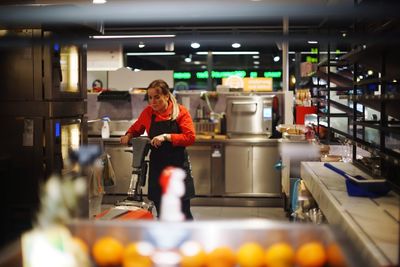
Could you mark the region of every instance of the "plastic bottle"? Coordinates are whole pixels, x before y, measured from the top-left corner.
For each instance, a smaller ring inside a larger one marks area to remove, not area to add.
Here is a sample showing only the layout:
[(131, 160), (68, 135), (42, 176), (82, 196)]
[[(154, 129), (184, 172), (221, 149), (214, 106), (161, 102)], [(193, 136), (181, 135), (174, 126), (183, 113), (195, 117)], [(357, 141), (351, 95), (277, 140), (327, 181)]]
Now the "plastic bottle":
[(103, 118), (102, 116), (103, 125), (101, 131), (101, 136), (103, 139), (110, 138), (110, 129), (109, 124), (110, 118), (108, 116), (104, 116)]

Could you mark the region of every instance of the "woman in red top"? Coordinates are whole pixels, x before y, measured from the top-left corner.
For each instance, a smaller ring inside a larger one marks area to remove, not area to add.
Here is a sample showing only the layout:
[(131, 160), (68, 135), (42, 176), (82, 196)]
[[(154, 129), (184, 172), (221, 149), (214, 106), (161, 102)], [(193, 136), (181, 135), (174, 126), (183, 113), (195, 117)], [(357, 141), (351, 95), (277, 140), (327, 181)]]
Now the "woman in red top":
[(178, 104), (175, 98), (169, 90), (168, 84), (162, 80), (155, 80), (147, 87), (147, 96), (149, 104), (142, 112), (137, 120), (120, 139), (121, 143), (126, 145), (132, 137), (136, 137), (141, 135), (146, 131), (151, 141), (151, 149), (149, 171), (148, 198), (154, 202), (158, 216), (160, 211), (161, 189), (159, 182), (159, 178), (163, 169), (168, 166), (174, 166), (179, 167), (185, 170), (187, 175), (185, 179), (185, 194), (182, 198), (182, 210), (185, 215), (186, 219), (193, 219), (190, 209), (190, 199), (195, 196), (194, 186), (189, 158), (185, 147), (193, 144), (195, 140), (195, 133), (192, 119), (187, 109), (183, 106)]

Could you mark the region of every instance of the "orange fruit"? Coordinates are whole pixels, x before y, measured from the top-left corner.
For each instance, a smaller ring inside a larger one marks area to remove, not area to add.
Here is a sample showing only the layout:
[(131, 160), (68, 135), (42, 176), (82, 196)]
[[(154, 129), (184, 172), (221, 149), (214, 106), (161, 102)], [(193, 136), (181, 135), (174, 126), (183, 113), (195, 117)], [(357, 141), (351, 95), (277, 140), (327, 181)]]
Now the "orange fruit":
[(112, 237), (103, 237), (96, 240), (92, 248), (92, 254), (94, 259), (98, 266), (114, 266), (122, 264), (122, 259), (124, 248), (121, 242), (116, 239)]
[(78, 237), (74, 236), (72, 238), (72, 242), (77, 245), (80, 249), (81, 250), (85, 252), (85, 253), (89, 253), (89, 248), (86, 242), (82, 239)]
[(226, 246), (222, 246), (216, 248), (206, 255), (206, 266), (209, 267), (229, 267), (234, 266), (236, 262), (236, 258), (235, 254), (231, 248)]
[(266, 266), (270, 267), (275, 266), (292, 266), (292, 265), (294, 261), (295, 253), (291, 245), (288, 244), (283, 242), (279, 242), (279, 243), (274, 244), (271, 246), (266, 250), (265, 259)]
[(206, 261), (206, 254), (204, 250), (201, 245), (197, 242), (191, 241), (186, 241), (180, 248), (180, 252), (182, 257), (180, 266), (185, 267), (197, 267), (204, 266), (204, 265)]
[(326, 262), (327, 258), (324, 246), (320, 242), (316, 241), (312, 242), (308, 242), (300, 246), (297, 251), (295, 256), (295, 260), (297, 264), (301, 267), (319, 267), (323, 266)]
[(264, 266), (265, 258), (265, 252), (263, 248), (260, 244), (253, 242), (247, 242), (242, 245), (239, 249), (237, 253), (237, 256), (238, 264), (243, 267), (253, 267)]
[(152, 245), (150, 243), (144, 242), (135, 242), (128, 244), (125, 248), (123, 254), (123, 267), (148, 267), (152, 266), (152, 262), (150, 258), (151, 254), (152, 254), (154, 249)]
[(344, 256), (340, 248), (336, 243), (333, 243), (328, 246), (326, 251), (327, 255), (327, 259), (330, 267), (342, 267), (346, 266), (346, 264)]

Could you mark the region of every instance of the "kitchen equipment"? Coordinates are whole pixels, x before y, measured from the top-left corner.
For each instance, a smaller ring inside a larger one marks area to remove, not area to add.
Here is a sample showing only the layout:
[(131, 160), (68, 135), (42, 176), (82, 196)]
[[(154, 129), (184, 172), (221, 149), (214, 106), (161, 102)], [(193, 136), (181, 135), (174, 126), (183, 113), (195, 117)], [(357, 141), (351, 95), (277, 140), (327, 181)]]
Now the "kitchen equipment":
[(358, 175), (353, 176), (338, 168), (329, 163), (324, 163), (324, 166), (330, 169), (346, 178), (346, 186), (349, 196), (370, 197), (372, 198), (386, 195), (390, 190), (390, 189), (385, 179), (368, 179), (362, 176)]
[(273, 121), (275, 113), (273, 107), (273, 103), (274, 95), (253, 95), (251, 96), (228, 96), (226, 100), (227, 134), (231, 136), (236, 135), (261, 135), (267, 137), (271, 137), (273, 130)]
[(105, 220), (114, 219), (153, 219), (152, 212), (154, 204), (150, 201), (144, 201), (142, 195), (142, 187), (145, 185), (148, 165), (148, 161), (144, 160), (149, 151), (150, 141), (148, 137), (137, 137), (131, 139), (130, 143), (132, 146), (132, 151), (127, 151), (132, 153), (132, 174), (127, 194), (128, 196), (125, 200), (116, 203), (115, 206), (103, 212), (96, 216), (97, 219)]

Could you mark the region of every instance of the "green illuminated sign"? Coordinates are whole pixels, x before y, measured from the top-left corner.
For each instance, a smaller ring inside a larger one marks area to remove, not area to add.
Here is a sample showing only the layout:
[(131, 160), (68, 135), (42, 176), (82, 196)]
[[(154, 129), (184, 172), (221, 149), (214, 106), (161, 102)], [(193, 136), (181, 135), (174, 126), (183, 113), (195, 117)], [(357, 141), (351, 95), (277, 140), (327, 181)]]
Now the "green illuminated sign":
[[(240, 70), (238, 71), (212, 71), (212, 78), (220, 79), (221, 78), (227, 78), (234, 75), (238, 76), (242, 78), (246, 77), (247, 75), (246, 71)], [(187, 80), (192, 78), (192, 76), (191, 72), (174, 72), (173, 77), (177, 80)], [(268, 72), (264, 72), (264, 77), (269, 78), (281, 78), (283, 72), (279, 71), (266, 71)], [(196, 72), (195, 75), (197, 79), (207, 79), (208, 77), (208, 73), (207, 71), (204, 71), (200, 72)], [(258, 76), (258, 72), (254, 71), (250, 72), (248, 77), (253, 78), (257, 78)]]
[(250, 72), (250, 77), (253, 78), (257, 78), (258, 77), (258, 73), (256, 72)]
[(282, 72), (280, 71), (266, 71), (268, 72), (264, 72), (264, 77), (267, 78), (280, 78), (282, 74)]
[[(244, 78), (246, 75), (246, 71), (228, 71), (222, 72), (216, 71), (212, 71), (212, 78), (227, 78), (234, 75)], [(206, 71), (202, 71), (204, 72), (197, 72), (196, 74), (196, 78), (201, 79), (207, 79), (208, 77), (208, 72)]]
[(306, 62), (314, 63), (318, 63), (318, 59), (314, 57), (308, 56), (306, 58)]
[(311, 53), (314, 54), (318, 54), (318, 48), (311, 48)]
[(185, 79), (190, 79), (191, 77), (191, 73), (189, 72), (174, 72), (173, 76), (175, 80), (176, 79), (182, 80)]

